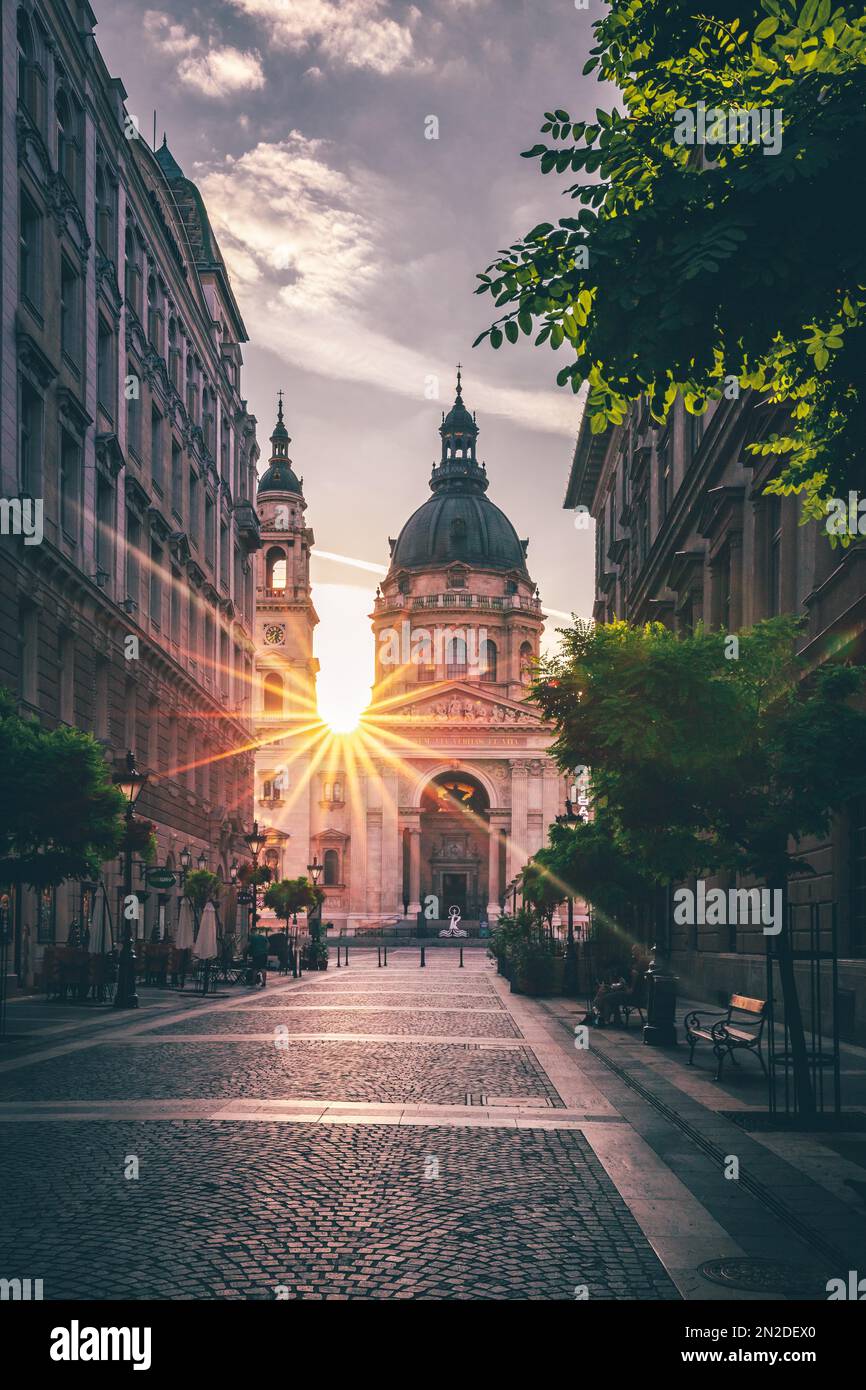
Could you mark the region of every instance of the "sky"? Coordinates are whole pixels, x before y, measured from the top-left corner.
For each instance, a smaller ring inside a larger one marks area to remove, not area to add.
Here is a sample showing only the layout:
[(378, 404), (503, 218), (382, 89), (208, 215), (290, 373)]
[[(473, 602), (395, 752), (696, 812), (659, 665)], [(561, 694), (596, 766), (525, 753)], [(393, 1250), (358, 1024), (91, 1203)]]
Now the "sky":
[[(492, 318), (492, 300), (475, 294), (476, 276), (510, 242), (539, 222), (574, 211), (561, 192), (568, 180), (544, 176), (519, 153), (536, 142), (544, 110), (563, 105), (579, 120), (599, 105), (599, 87), (581, 74), (599, 5), (580, 10), (575, 0), (426, 0), (423, 6), (380, 0), (176, 0), (148, 10), (135, 0), (95, 0), (97, 41), (112, 75), (122, 78), (143, 135), (164, 134), (183, 171), (201, 188), (249, 334), (242, 389), (256, 417), (264, 468), (278, 387), (284, 388), (293, 464), (304, 480), (308, 520), (321, 553), (386, 567), (389, 540), (428, 495), (430, 468), (439, 451), (438, 424), (454, 398), (455, 363), (463, 362), (464, 401), (479, 417), (479, 456), (487, 462), (491, 496), (529, 541), (528, 564), (546, 608), (589, 616), (593, 589), (592, 530), (578, 530), (562, 505), (579, 417), (578, 400), (554, 383), (565, 356), (524, 341), (498, 351), (471, 343)], [(366, 619), (379, 575), (314, 553), (312, 577), (319, 616), (320, 696), (358, 667), (371, 680), (373, 643)]]

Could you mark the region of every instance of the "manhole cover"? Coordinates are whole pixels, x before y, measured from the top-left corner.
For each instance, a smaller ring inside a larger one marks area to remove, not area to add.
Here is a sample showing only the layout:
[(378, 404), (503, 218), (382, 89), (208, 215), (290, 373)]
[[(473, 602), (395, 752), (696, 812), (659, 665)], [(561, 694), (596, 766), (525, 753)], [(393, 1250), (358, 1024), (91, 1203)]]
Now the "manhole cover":
[(776, 1261), (756, 1258), (731, 1258), (706, 1261), (699, 1268), (699, 1273), (708, 1280), (716, 1284), (745, 1291), (763, 1292), (784, 1295), (818, 1295), (823, 1289), (814, 1273), (808, 1269)]

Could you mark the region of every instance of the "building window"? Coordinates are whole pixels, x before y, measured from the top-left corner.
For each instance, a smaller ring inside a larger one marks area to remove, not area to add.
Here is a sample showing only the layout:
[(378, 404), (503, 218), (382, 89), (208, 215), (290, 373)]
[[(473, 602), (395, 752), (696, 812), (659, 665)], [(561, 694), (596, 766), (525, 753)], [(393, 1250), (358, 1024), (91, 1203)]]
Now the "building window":
[(199, 537), (199, 523), (200, 493), (198, 475), (190, 469), (189, 478), (189, 534), (191, 542), (198, 545)]
[(19, 229), (19, 293), (21, 299), (39, 313), (42, 306), (42, 215), (23, 187), (20, 191)]
[(97, 402), (104, 413), (112, 422), (115, 417), (115, 358), (114, 334), (101, 315), (98, 320), (97, 335)]
[(114, 261), (116, 256), (115, 231), (115, 197), (114, 190), (105, 173), (103, 168), (100, 164), (97, 168), (95, 183), (96, 239), (98, 247), (107, 258)]
[(20, 378), (18, 473), (18, 486), (23, 494), (35, 496), (41, 492), (42, 482), (43, 424), (43, 401), (40, 395), (25, 378)]
[(336, 780), (332, 782), (328, 781), (323, 784), (323, 800), (330, 804), (343, 805), (343, 785), (341, 780)]
[(191, 663), (197, 666), (198, 646), (198, 609), (196, 595), (192, 590), (189, 595), (188, 618), (188, 656)]
[(36, 705), (38, 696), (37, 635), (37, 611), (30, 605), (23, 605), (19, 607), (17, 636), (18, 654), (18, 686), (20, 698), (31, 705)]
[(697, 453), (704, 430), (705, 414), (694, 415), (685, 410), (684, 418), (685, 454), (687, 462), (691, 461)]
[(125, 299), (128, 306), (132, 308), (137, 317), (141, 318), (141, 272), (139, 260), (139, 248), (133, 231), (128, 227), (125, 236), (125, 262), (124, 273)]
[(206, 560), (213, 567), (215, 560), (215, 504), (210, 495), (206, 494), (205, 499), (204, 539)]
[(767, 499), (766, 510), (767, 559), (767, 615), (772, 617), (780, 614), (782, 610), (781, 595), (781, 497), (772, 495)]
[(228, 527), (221, 522), (220, 527), (219, 562), (220, 585), (228, 592), (230, 580), (229, 563), (230, 556)]
[(162, 356), (163, 350), (163, 316), (160, 306), (159, 293), (155, 276), (152, 272), (148, 277), (147, 286), (147, 336), (152, 347)]
[(151, 621), (161, 627), (162, 617), (162, 574), (163, 552), (160, 546), (152, 540), (150, 551), (149, 609)]
[(95, 551), (97, 568), (109, 574), (113, 572), (114, 555), (113, 551), (115, 528), (115, 496), (114, 489), (108, 480), (100, 476), (97, 480), (96, 504)]
[(61, 259), (60, 309), (61, 325), (61, 346), (63, 354), (76, 368), (80, 365), (81, 353), (81, 328), (80, 277), (64, 255)]
[(214, 428), (213, 393), (205, 387), (202, 393), (202, 427), (204, 446), (208, 453), (212, 456), (214, 451)]
[(493, 682), (497, 681), (497, 671), (498, 657), (496, 644), (490, 639), (482, 643), (481, 656), (481, 678), (486, 681)]
[(80, 111), (74, 99), (61, 87), (58, 91), (55, 103), (55, 111), (57, 135), (57, 161), (58, 169), (72, 193), (79, 199), (82, 168), (80, 127), (81, 123)]
[(275, 546), (268, 550), (265, 561), (266, 587), (271, 590), (284, 591), (286, 587), (287, 571), (287, 565), (285, 552), (281, 547)]
[(173, 643), (179, 644), (181, 639), (181, 577), (179, 572), (172, 567), (170, 581), (170, 636)]
[(168, 334), (169, 350), (169, 374), (173, 387), (178, 391), (180, 380), (180, 363), (181, 355), (177, 343), (177, 331), (176, 322), (173, 316), (169, 318)]
[(193, 357), (189, 355), (187, 362), (186, 406), (189, 419), (191, 423), (198, 423), (198, 390), (196, 369)]
[(446, 679), (465, 679), (467, 672), (467, 646), (464, 638), (452, 636), (448, 640), (446, 646)]
[(220, 433), (220, 471), (223, 481), (230, 483), (230, 432), (228, 419), (223, 415), (221, 422)]
[(533, 656), (533, 650), (532, 645), (529, 641), (525, 641), (520, 648), (520, 678), (523, 684), (527, 684), (533, 679), (533, 670), (532, 666)]
[(128, 509), (126, 521), (126, 573), (125, 578), (126, 596), (137, 605), (139, 601), (141, 527), (138, 518)]
[(131, 453), (140, 461), (141, 455), (141, 419), (140, 380), (132, 363), (127, 363), (127, 374), (130, 379), (130, 392), (125, 390), (126, 402), (126, 418), (127, 446)]
[(717, 563), (717, 581), (719, 609), (718, 614), (719, 625), (724, 632), (730, 632), (732, 604), (731, 579), (732, 572), (730, 546), (725, 545)]
[(338, 853), (335, 849), (330, 849), (325, 851), (323, 858), (324, 867), (323, 870), (323, 882), (325, 886), (335, 886), (340, 882), (339, 871), (339, 858)]
[(67, 538), (73, 542), (77, 541), (80, 516), (81, 470), (81, 450), (79, 441), (65, 430), (61, 430), (61, 442), (59, 464), (59, 515), (61, 527)]
[(849, 953), (852, 958), (866, 958), (866, 797), (860, 797), (853, 802), (849, 810), (851, 883), (850, 914), (850, 932)]
[(164, 446), (163, 433), (163, 418), (161, 413), (153, 406), (151, 412), (151, 469), (152, 481), (160, 490), (163, 485), (163, 450)]
[(283, 681), (281, 676), (274, 672), (270, 672), (265, 676), (264, 687), (264, 712), (272, 714), (282, 714), (284, 709), (283, 690)]
[(182, 451), (180, 445), (172, 437), (171, 448), (171, 476), (172, 508), (178, 519), (182, 519), (182, 499), (183, 465)]

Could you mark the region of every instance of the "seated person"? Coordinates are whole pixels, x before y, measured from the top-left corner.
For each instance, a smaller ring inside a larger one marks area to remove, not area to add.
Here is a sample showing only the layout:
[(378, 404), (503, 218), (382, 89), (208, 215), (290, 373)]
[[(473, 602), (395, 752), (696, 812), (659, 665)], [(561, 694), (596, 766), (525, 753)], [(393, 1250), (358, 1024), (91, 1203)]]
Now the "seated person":
[(618, 971), (612, 975), (610, 980), (601, 982), (593, 1003), (593, 1010), (600, 1026), (604, 1026), (612, 1020), (620, 1022), (619, 1005), (629, 991), (629, 987), (622, 973)]

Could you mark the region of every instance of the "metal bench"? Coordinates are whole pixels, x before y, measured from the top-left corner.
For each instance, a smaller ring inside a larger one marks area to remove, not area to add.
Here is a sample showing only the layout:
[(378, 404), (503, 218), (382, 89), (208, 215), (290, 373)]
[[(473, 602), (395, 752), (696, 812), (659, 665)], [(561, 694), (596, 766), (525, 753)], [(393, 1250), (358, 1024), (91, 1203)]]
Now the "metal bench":
[[(693, 1065), (694, 1049), (701, 1041), (712, 1045), (717, 1061), (716, 1081), (720, 1080), (724, 1059), (729, 1056), (736, 1066), (735, 1052), (739, 1049), (756, 1053), (763, 1071), (767, 1074), (761, 1048), (763, 1031), (766, 1020), (766, 1001), (732, 993), (726, 1012), (715, 1015), (692, 1011), (685, 1017), (684, 1024), (690, 1049), (689, 1065)], [(709, 1023), (713, 1017), (717, 1021)]]

